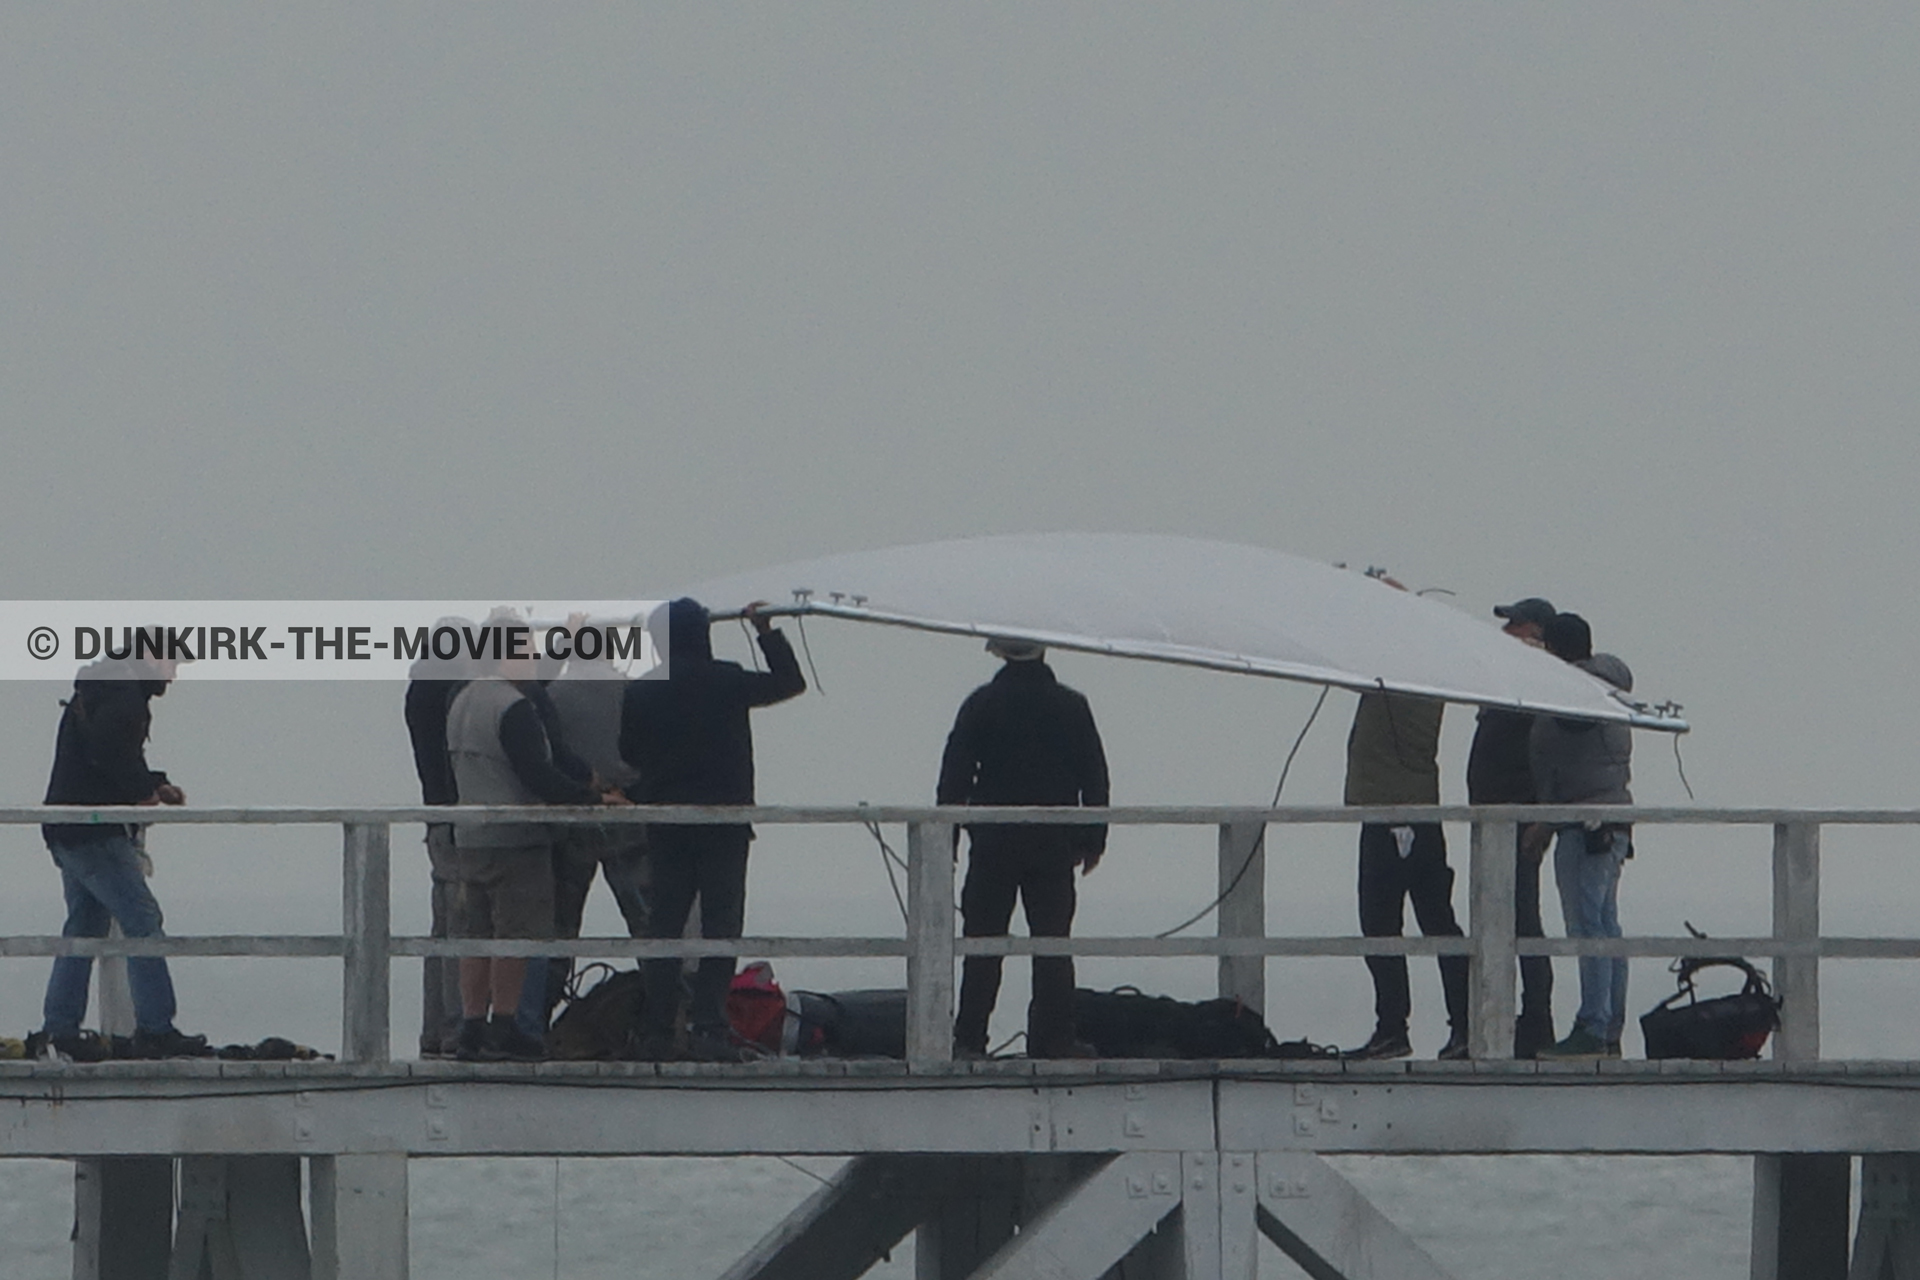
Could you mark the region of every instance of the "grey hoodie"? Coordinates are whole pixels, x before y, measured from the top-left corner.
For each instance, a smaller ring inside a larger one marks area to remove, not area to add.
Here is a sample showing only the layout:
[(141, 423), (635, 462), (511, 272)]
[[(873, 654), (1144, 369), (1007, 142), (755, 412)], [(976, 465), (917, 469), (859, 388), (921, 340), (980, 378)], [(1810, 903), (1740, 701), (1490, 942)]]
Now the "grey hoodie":
[[(1529, 746), (1537, 802), (1543, 804), (1632, 804), (1630, 793), (1632, 729), (1624, 723), (1581, 721), (1540, 715), (1534, 719)], [(1626, 664), (1614, 655), (1601, 653), (1573, 664), (1624, 691), (1632, 690), (1632, 675)]]

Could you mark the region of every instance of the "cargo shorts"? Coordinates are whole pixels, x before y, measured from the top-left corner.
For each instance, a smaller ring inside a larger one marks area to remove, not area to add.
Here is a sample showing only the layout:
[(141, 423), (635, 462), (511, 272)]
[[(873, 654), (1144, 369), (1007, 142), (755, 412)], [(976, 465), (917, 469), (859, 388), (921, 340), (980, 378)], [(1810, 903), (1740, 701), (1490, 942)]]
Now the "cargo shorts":
[(453, 897), (449, 934), (456, 938), (544, 939), (553, 937), (555, 917), (555, 892), (550, 843), (455, 850)]

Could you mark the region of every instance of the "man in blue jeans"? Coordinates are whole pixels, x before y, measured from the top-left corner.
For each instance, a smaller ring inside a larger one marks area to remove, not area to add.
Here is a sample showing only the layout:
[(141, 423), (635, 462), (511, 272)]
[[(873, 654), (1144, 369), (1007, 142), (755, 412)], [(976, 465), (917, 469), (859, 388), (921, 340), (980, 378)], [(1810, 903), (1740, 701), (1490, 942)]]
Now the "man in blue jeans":
[[(1627, 725), (1539, 716), (1531, 729), (1530, 760), (1539, 803), (1551, 805), (1631, 805), (1631, 730)], [(1623, 822), (1563, 825), (1557, 833), (1553, 864), (1568, 938), (1615, 938), (1623, 936), (1618, 915), (1618, 888), (1624, 862), (1632, 856), (1631, 827)], [(1539, 1051), (1542, 1058), (1619, 1057), (1629, 965), (1625, 957), (1581, 956), (1578, 962), (1581, 1000), (1574, 1027), (1566, 1038)], [(1632, 675), (1624, 662), (1610, 654), (1593, 654), (1589, 625), (1577, 614), (1562, 613), (1548, 626), (1544, 639), (1549, 651), (1625, 692), (1632, 689)], [(1542, 824), (1532, 825), (1522, 846), (1536, 858), (1544, 852), (1548, 831)]]
[[(143, 752), (150, 725), (150, 699), (163, 695), (176, 672), (176, 660), (136, 654), (101, 660), (81, 669), (60, 723), (46, 804), (96, 805), (182, 805), (185, 794), (162, 773), (148, 768)], [(117, 824), (45, 824), (41, 832), (62, 875), (67, 914), (63, 937), (105, 937), (116, 920), (128, 939), (162, 936), (162, 912), (149, 889), (137, 829)], [(166, 961), (160, 956), (129, 957), (128, 978), (135, 1015), (134, 1056), (148, 1058), (207, 1055), (206, 1037), (184, 1035), (174, 1027), (175, 997)], [(56, 957), (45, 993), (43, 1034), (49, 1051), (74, 1060), (97, 1060), (109, 1054), (103, 1041), (81, 1036), (92, 966), (88, 956)]]

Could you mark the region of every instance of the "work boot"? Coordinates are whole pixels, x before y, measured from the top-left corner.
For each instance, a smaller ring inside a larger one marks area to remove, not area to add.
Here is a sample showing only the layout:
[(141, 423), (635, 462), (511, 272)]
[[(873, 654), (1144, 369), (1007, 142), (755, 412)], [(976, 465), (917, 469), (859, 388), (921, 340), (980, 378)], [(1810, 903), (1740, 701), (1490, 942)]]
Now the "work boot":
[(1385, 1060), (1412, 1056), (1412, 1048), (1405, 1028), (1394, 1030), (1377, 1028), (1368, 1042), (1358, 1048), (1341, 1052), (1340, 1057), (1349, 1060)]
[(1538, 1055), (1539, 1059), (1570, 1060), (1593, 1060), (1608, 1056), (1606, 1042), (1583, 1028), (1576, 1026), (1564, 1040), (1541, 1049)]
[(1541, 1050), (1553, 1044), (1555, 1040), (1551, 1015), (1544, 1013), (1531, 1013), (1523, 1012), (1515, 1023), (1514, 1054), (1515, 1059), (1530, 1060), (1536, 1058)]
[(1466, 1034), (1457, 1028), (1451, 1031), (1447, 1041), (1437, 1055), (1438, 1061), (1462, 1061), (1469, 1060), (1471, 1055)]
[(473, 1062), (485, 1060), (488, 1036), (488, 1022), (483, 1016), (462, 1019), (454, 1053), (456, 1059), (463, 1062)]
[(28, 1036), (25, 1049), (26, 1056), (35, 1059), (46, 1058), (56, 1061), (85, 1064), (103, 1062), (113, 1057), (111, 1043), (98, 1033), (90, 1030), (80, 1030), (72, 1033), (49, 1034), (44, 1031)]
[(482, 1057), (486, 1060), (527, 1062), (544, 1060), (547, 1055), (544, 1043), (540, 1038), (530, 1035), (521, 1029), (513, 1017), (495, 1014), (487, 1023)]
[(136, 1029), (131, 1041), (132, 1055), (137, 1058), (151, 1060), (177, 1058), (199, 1058), (213, 1056), (205, 1035), (189, 1035), (170, 1027), (158, 1032)]

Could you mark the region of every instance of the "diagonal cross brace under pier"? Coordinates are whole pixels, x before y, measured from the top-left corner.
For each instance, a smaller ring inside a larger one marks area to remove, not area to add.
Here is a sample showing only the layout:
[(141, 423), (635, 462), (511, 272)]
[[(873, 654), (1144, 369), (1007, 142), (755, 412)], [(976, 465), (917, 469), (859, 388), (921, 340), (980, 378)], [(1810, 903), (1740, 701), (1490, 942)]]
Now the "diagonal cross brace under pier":
[(1314, 1280), (1453, 1280), (1446, 1271), (1322, 1158), (1307, 1152), (1271, 1152), (1258, 1155), (1258, 1221), (1261, 1231)]

